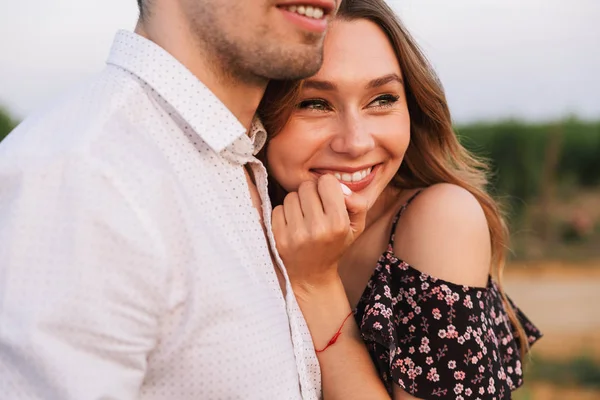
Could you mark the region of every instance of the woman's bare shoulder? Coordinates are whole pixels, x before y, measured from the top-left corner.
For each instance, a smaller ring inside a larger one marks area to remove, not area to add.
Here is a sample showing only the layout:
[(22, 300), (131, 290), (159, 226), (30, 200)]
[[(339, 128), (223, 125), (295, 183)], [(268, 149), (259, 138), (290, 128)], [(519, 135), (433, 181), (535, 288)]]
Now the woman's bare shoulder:
[(394, 250), (397, 256), (415, 268), (434, 277), (458, 284), (472, 286), (486, 286), (491, 259), (491, 249), (489, 229), (483, 209), (475, 196), (462, 187), (451, 184), (436, 184), (423, 190), (404, 211), (396, 228)]

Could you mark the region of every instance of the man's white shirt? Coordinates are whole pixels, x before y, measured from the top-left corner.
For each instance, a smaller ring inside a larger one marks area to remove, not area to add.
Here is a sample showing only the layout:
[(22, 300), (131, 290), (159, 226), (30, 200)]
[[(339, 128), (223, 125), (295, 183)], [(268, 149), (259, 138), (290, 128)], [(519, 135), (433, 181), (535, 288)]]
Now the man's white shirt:
[[(271, 207), (267, 195), (266, 169), (253, 157), (266, 140), (259, 123), (249, 133), (212, 93), (165, 50), (136, 34), (122, 31), (117, 34), (104, 72), (25, 121), (0, 144), (0, 393), (8, 399), (60, 399), (64, 400), (109, 399), (317, 399), (321, 395), (319, 366), (309, 333), (278, 255), (272, 250), (286, 280), (286, 297), (282, 294), (268, 249), (275, 246), (270, 226)], [(262, 201), (269, 244), (265, 239), (257, 210), (253, 206), (243, 167), (248, 162), (252, 169)]]

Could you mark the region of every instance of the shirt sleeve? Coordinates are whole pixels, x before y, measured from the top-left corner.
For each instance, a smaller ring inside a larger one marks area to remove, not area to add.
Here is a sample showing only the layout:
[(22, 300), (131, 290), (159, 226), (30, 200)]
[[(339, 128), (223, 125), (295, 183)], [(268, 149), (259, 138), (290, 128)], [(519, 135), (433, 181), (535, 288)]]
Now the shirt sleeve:
[(147, 356), (155, 346), (165, 278), (157, 241), (135, 201), (99, 162), (80, 157), (21, 160), (9, 156), (0, 162), (0, 385), (6, 398), (49, 399), (73, 400), (111, 398), (124, 400), (136, 398), (145, 373)]

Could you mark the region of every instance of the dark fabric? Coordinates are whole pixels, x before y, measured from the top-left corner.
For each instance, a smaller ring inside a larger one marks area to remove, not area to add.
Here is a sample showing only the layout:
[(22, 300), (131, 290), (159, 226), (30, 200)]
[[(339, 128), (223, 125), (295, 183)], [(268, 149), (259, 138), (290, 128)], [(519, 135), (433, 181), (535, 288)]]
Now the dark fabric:
[[(468, 287), (447, 282), (420, 272), (395, 256), (393, 249), (393, 235), (397, 222), (410, 200), (400, 211), (394, 221), (390, 240), (387, 251), (382, 254), (355, 312), (355, 317), (369, 351), (390, 394), (395, 383), (414, 396), (425, 399), (510, 399), (512, 391), (523, 384), (522, 365), (518, 341), (515, 337), (515, 330), (509, 319), (497, 285), (490, 277), (486, 288)], [(515, 308), (527, 335), (528, 343), (532, 344), (542, 336), (540, 332), (521, 311)]]

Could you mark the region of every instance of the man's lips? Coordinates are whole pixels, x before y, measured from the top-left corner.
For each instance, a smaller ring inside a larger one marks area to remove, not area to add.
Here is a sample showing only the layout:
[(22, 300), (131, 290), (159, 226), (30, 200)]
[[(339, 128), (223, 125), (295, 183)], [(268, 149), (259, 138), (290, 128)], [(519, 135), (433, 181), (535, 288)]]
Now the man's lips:
[(305, 1), (302, 0), (298, 1), (289, 2), (277, 4), (277, 6), (289, 22), (304, 30), (316, 33), (324, 33), (327, 28), (329, 17), (334, 12), (336, 4), (330, 1), (324, 0), (311, 0)]

